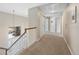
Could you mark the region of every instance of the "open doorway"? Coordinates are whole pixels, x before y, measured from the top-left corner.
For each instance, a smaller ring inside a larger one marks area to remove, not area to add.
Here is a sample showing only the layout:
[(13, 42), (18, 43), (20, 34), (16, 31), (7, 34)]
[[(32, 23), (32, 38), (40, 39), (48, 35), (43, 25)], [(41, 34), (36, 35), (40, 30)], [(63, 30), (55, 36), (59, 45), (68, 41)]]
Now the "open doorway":
[(48, 17), (44, 19), (44, 32), (50, 32), (48, 33), (52, 32), (57, 33), (61, 33), (61, 26), (62, 20), (61, 16), (59, 17)]

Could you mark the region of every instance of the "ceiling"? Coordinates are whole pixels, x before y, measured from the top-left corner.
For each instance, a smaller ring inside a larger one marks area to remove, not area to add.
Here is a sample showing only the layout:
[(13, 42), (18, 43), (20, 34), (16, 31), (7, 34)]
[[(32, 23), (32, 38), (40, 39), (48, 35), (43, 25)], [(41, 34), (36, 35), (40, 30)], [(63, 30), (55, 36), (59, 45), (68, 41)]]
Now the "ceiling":
[(30, 8), (39, 6), (45, 4), (43, 3), (0, 3), (0, 12), (4, 12), (12, 14), (13, 12), (13, 10), (15, 10), (14, 14), (21, 16), (27, 17), (28, 15), (28, 9)]
[(42, 11), (42, 15), (43, 14), (46, 16), (55, 16), (56, 17), (57, 16), (61, 16), (62, 14), (65, 9), (66, 8), (70, 5), (67, 3), (51, 3), (49, 4), (45, 4), (47, 5), (40, 6), (40, 10)]

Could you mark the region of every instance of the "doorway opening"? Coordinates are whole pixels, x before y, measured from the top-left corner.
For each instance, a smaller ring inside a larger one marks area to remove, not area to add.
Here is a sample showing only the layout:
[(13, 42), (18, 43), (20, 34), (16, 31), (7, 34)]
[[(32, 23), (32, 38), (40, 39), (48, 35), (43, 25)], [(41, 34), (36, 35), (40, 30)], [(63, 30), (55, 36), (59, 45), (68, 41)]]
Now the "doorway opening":
[(50, 32), (61, 33), (61, 30), (62, 18), (61, 16), (57, 17), (50, 17), (44, 18), (44, 32)]

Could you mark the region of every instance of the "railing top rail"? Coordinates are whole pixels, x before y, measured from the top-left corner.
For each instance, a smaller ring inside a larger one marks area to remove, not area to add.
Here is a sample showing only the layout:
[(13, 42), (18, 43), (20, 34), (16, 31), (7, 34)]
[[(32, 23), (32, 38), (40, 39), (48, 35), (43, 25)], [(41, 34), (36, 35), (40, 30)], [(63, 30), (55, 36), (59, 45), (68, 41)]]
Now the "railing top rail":
[(0, 47), (0, 49), (6, 49), (7, 50), (9, 48)]
[(13, 43), (9, 48), (5, 48), (1, 47), (0, 48), (1, 49), (9, 50), (17, 41), (19, 41), (22, 36), (25, 35), (25, 34), (27, 31), (28, 30), (34, 29), (38, 27), (31, 27), (29, 28), (25, 28), (25, 32)]
[(38, 27), (33, 27), (29, 28), (25, 28), (25, 30), (29, 30), (37, 28)]

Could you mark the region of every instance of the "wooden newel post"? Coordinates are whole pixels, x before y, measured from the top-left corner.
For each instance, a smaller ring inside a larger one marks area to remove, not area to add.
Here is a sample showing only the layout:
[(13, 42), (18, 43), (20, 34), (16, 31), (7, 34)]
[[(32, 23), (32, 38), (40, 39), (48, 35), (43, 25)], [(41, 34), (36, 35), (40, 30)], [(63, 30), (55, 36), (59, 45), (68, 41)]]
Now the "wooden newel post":
[(27, 33), (27, 29), (25, 29), (25, 33)]
[(5, 55), (7, 55), (7, 50), (8, 52), (7, 48), (5, 51)]

